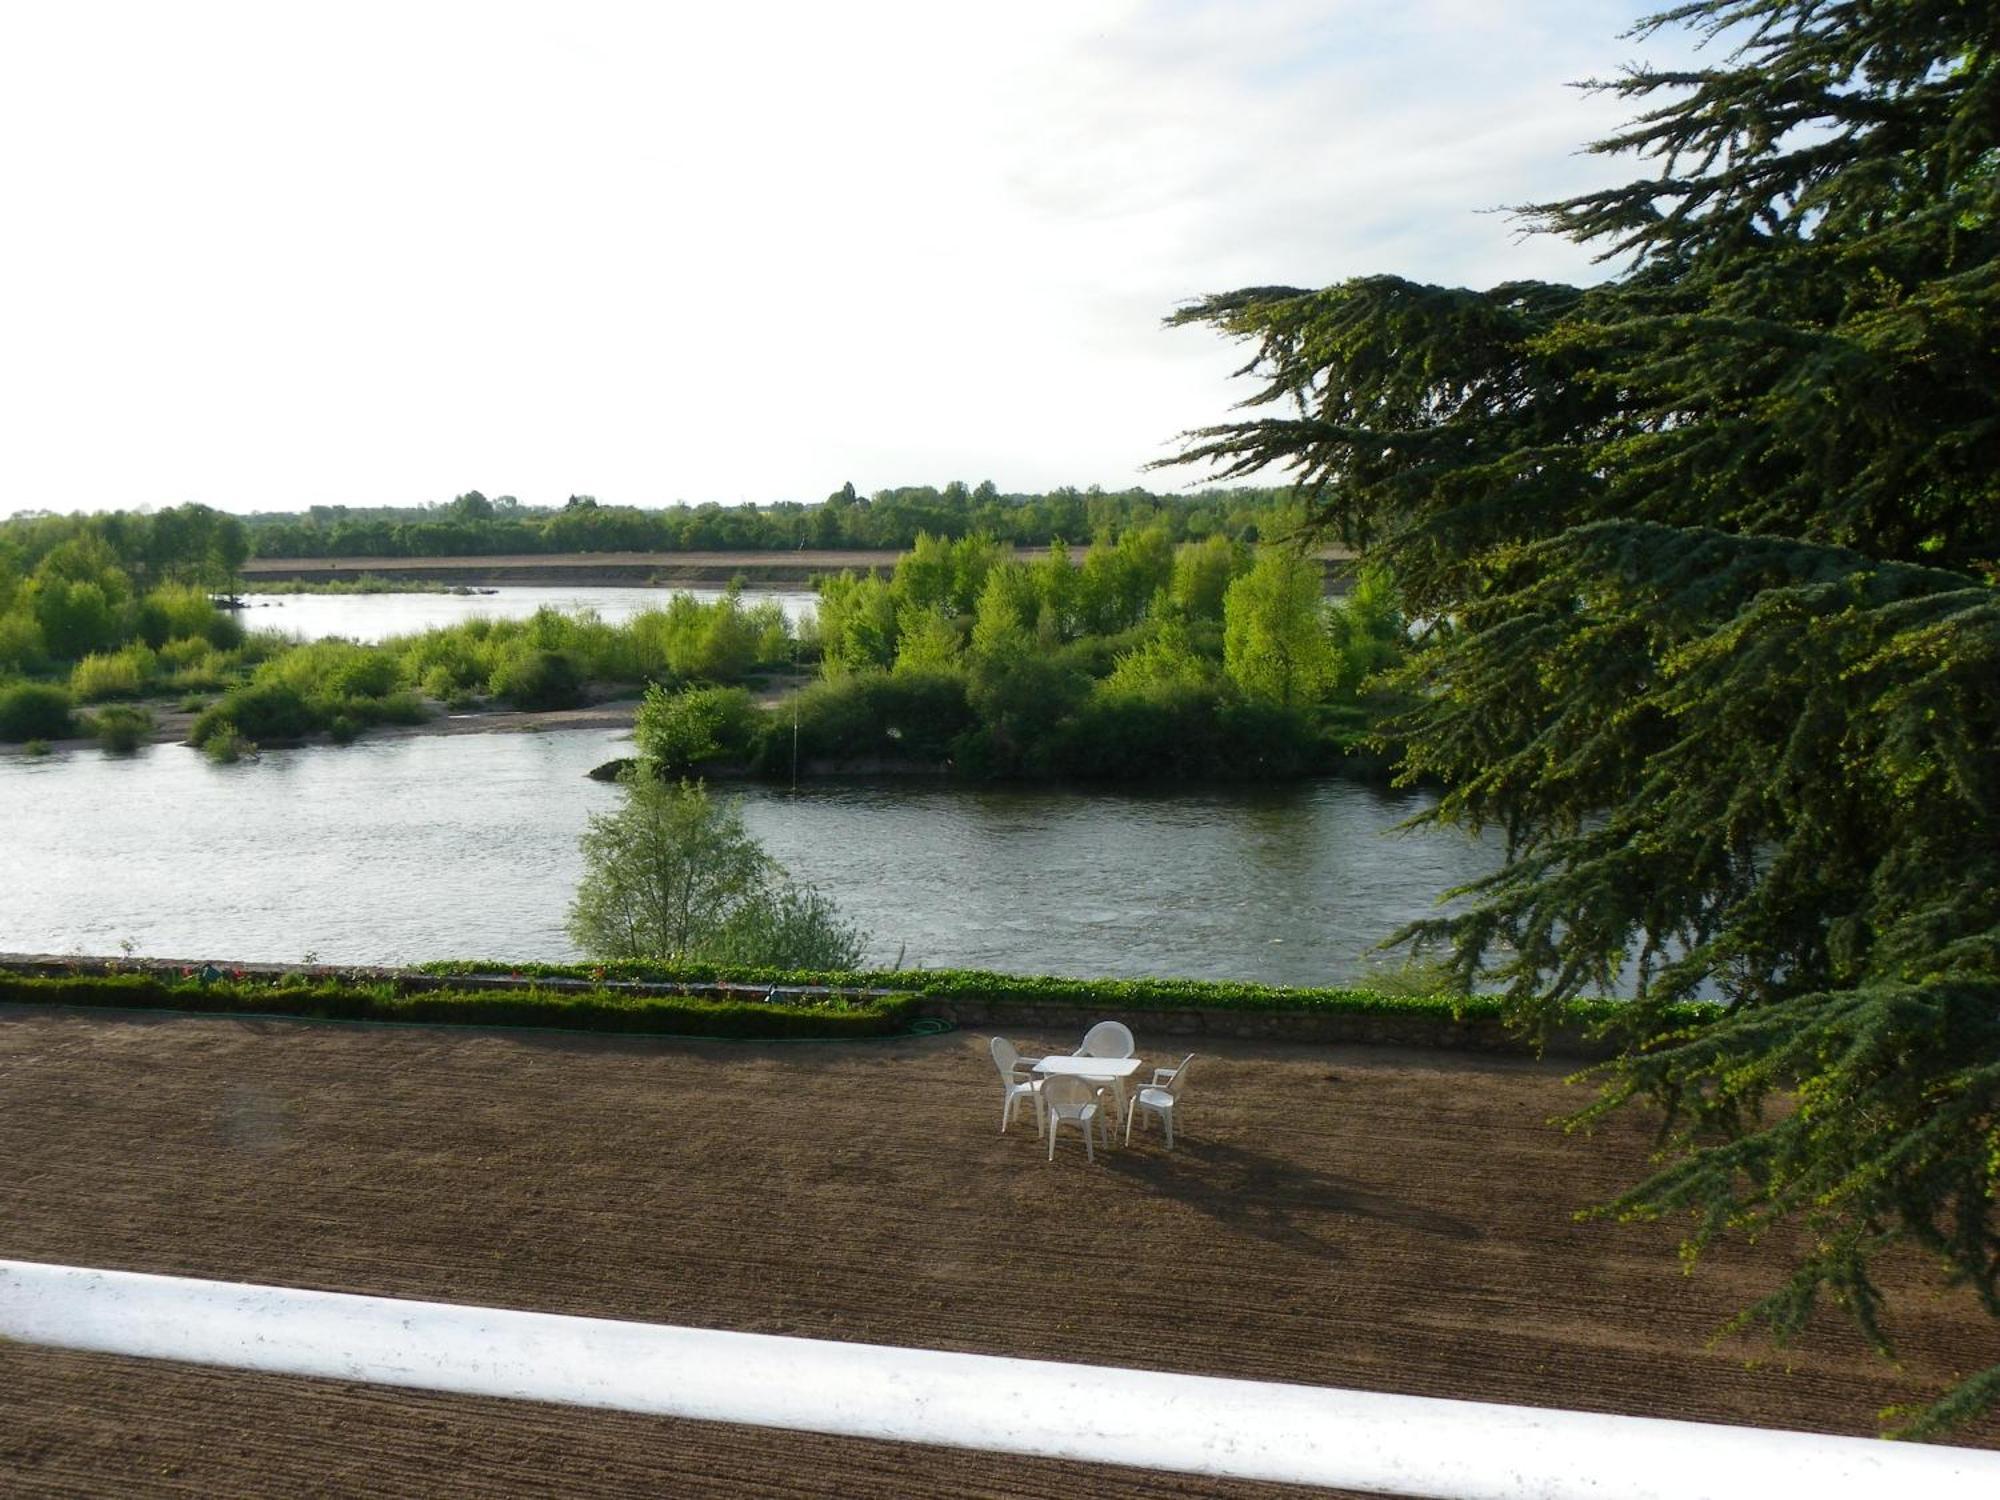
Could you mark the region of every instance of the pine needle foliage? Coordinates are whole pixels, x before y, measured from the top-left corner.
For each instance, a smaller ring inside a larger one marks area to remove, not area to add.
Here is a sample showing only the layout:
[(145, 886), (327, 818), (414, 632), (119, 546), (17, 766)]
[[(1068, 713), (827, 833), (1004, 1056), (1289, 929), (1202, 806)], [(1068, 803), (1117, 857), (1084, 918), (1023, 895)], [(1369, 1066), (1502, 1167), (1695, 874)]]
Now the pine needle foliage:
[[(1629, 1217), (1687, 1216), (1690, 1254), (1724, 1233), (1803, 1225), (1791, 1275), (1744, 1317), (1788, 1337), (1830, 1298), (1887, 1350), (1875, 1258), (1914, 1242), (2000, 1316), (2000, 559), (2000, 87), (1993, 6), (1949, 0), (1697, 0), (1645, 22), (1707, 31), (1709, 65), (1589, 83), (1641, 107), (1628, 128), (1592, 148), (1647, 164), (1634, 182), (1523, 211), (1531, 226), (1596, 246), (1609, 278), (1589, 287), (1517, 282), (1478, 292), (1373, 276), (1313, 292), (1265, 286), (1207, 298), (1173, 316), (1252, 344), (1245, 419), (1188, 434), (1180, 456), (1239, 478), (1276, 464), (1297, 478), (1313, 524), (1386, 562), (1412, 615), (1448, 623), (1401, 674), (1420, 702), (1402, 724), (1407, 772), (1446, 784), (1435, 820), (1505, 831), (1507, 858), (1454, 915), (1416, 924), (1404, 939), (1448, 953), (1458, 987), (1497, 977), (1520, 1024), (1543, 1026), (1575, 995), (1630, 988), (1622, 1055), (1582, 1124), (1636, 1099), (1663, 1105), (1661, 1169), (1603, 1211)], [(1974, 1375), (1904, 1430), (1937, 1431), (2000, 1398), (2000, 1366)], [(1700, 994), (1724, 997), (1721, 1022), (1676, 1033), (1667, 1007)]]

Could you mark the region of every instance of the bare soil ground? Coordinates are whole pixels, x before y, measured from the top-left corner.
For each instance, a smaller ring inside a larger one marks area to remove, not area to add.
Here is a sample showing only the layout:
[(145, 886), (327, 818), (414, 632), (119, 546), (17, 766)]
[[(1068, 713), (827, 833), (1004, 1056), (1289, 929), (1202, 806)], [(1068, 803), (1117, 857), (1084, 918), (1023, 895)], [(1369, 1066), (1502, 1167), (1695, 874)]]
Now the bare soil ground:
[[(1239, 1044), (1199, 1058), (1176, 1151), (1150, 1137), (1087, 1166), (1073, 1136), (1045, 1163), (1030, 1124), (997, 1135), (997, 1084), (981, 1036), (770, 1045), (0, 1010), (0, 1254), (19, 1258), (723, 1328), (1834, 1432), (1872, 1432), (1879, 1407), (1926, 1399), (1955, 1374), (1992, 1360), (1993, 1326), (1958, 1299), (1909, 1286), (1897, 1300), (1903, 1366), (1876, 1361), (1836, 1315), (1780, 1357), (1755, 1343), (1709, 1344), (1718, 1323), (1771, 1282), (1772, 1260), (1737, 1248), (1682, 1276), (1667, 1228), (1573, 1223), (1570, 1214), (1632, 1177), (1646, 1154), (1640, 1120), (1580, 1141), (1543, 1123), (1578, 1100), (1555, 1066), (1448, 1054)], [(1266, 1496), (1288, 1489), (7, 1347), (0, 1350), (0, 1491), (17, 1494)], [(1992, 1423), (1956, 1440), (2000, 1447)], [(1019, 1039), (1067, 1049), (1070, 1036)]]

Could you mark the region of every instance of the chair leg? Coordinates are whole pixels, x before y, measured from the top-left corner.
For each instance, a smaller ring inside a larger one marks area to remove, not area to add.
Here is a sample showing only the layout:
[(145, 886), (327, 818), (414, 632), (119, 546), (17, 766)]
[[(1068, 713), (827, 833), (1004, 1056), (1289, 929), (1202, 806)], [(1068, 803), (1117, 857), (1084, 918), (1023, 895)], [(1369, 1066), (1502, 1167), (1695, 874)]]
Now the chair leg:
[(1165, 1140), (1167, 1149), (1171, 1150), (1173, 1146), (1174, 1135), (1173, 1122), (1173, 1109), (1170, 1105), (1161, 1115), (1165, 1131)]
[(1124, 1143), (1129, 1146), (1131, 1139), (1135, 1111), (1136, 1111), (1137, 1100), (1136, 1095), (1127, 1105)]
[(1086, 1147), (1087, 1161), (1094, 1165), (1094, 1155), (1093, 1136), (1099, 1121), (1096, 1119), (1084, 1122), (1084, 1135)]
[(1003, 1103), (1000, 1133), (1005, 1133), (1011, 1120), (1011, 1115), (1014, 1103), (1014, 1097), (1010, 1091), (1003, 1096)]
[(1057, 1129), (1059, 1125), (1059, 1117), (1052, 1116), (1049, 1121), (1048, 1136), (1048, 1161), (1052, 1162), (1055, 1148)]

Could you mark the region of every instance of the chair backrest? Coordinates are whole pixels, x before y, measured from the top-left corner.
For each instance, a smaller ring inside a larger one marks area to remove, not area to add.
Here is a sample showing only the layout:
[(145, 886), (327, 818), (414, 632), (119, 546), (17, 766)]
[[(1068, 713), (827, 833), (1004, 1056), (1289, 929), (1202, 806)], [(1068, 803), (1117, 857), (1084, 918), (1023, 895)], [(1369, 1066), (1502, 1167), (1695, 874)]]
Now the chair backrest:
[(1083, 1079), (1074, 1075), (1058, 1074), (1048, 1077), (1043, 1086), (1042, 1096), (1045, 1105), (1050, 1111), (1072, 1116), (1084, 1106), (1094, 1102), (1096, 1090)]
[(1093, 1025), (1087, 1032), (1082, 1044), (1075, 1055), (1108, 1058), (1128, 1058), (1134, 1055), (1136, 1043), (1132, 1033), (1128, 1027), (1115, 1021), (1103, 1021)]
[(1195, 1054), (1188, 1054), (1173, 1071), (1173, 1077), (1164, 1086), (1177, 1101), (1185, 1093), (1190, 1068)]
[(1003, 1080), (1010, 1084), (1016, 1081), (1014, 1073), (1021, 1060), (1019, 1049), (1007, 1038), (996, 1036), (991, 1040), (991, 1054)]

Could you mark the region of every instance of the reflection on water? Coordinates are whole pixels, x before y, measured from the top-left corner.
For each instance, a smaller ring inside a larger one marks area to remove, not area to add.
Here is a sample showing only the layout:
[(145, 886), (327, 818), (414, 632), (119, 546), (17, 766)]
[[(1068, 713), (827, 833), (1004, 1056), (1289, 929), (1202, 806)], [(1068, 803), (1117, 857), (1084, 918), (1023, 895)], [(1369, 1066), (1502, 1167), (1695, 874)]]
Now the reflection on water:
[[(566, 612), (593, 610), (608, 623), (621, 623), (646, 610), (663, 608), (673, 593), (687, 593), (708, 602), (723, 597), (723, 589), (704, 587), (614, 587), (506, 586), (487, 593), (460, 595), (451, 593), (243, 595), (247, 607), (236, 616), (248, 630), (276, 630), (308, 641), (332, 634), (366, 642), (460, 623), (477, 616), (499, 619), (523, 618), (546, 606)], [(794, 624), (814, 610), (816, 599), (809, 590), (744, 589), (745, 603), (775, 600)]]
[[(630, 750), (613, 730), (391, 739), (266, 753), (260, 762), (217, 768), (186, 747), (161, 745), (121, 760), (90, 749), (41, 759), (0, 754), (0, 814), (16, 857), (0, 899), (0, 950), (167, 955), (395, 963), (457, 954), (545, 960), (574, 956), (561, 924), (580, 869), (575, 843), (589, 813), (615, 806), (617, 790), (584, 778), (589, 767)], [(875, 960), (1033, 972), (1245, 978), (1280, 983), (1335, 983), (1358, 977), (1371, 944), (1430, 908), (1438, 893), (1493, 868), (1496, 852), (1449, 833), (1391, 834), (1423, 801), (1346, 783), (1147, 794), (877, 783), (743, 789), (747, 825), (797, 877), (817, 883), (876, 936)]]

